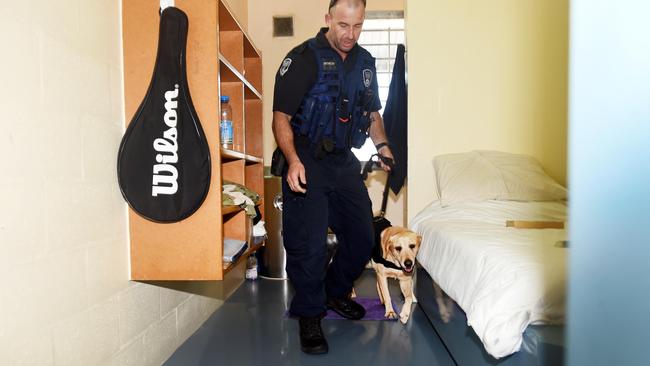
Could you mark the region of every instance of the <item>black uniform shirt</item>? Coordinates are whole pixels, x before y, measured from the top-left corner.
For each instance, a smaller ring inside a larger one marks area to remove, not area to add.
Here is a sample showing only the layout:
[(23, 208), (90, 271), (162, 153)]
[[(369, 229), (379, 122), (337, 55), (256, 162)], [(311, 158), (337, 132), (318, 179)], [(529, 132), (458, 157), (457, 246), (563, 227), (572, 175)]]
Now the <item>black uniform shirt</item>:
[[(281, 112), (293, 117), (298, 111), (304, 97), (318, 80), (318, 67), (314, 53), (308, 46), (306, 41), (290, 51), (286, 56), (276, 74), (274, 91), (273, 110)], [(348, 54), (343, 63), (346, 73), (351, 71), (354, 67), (356, 59), (361, 47), (356, 43)], [(372, 86), (374, 92), (375, 100), (370, 111), (377, 111), (381, 109), (381, 103), (379, 99), (378, 92), (377, 78), (373, 77)], [(326, 47), (331, 47), (325, 35), (329, 28), (322, 28), (316, 36), (316, 41), (319, 46)]]

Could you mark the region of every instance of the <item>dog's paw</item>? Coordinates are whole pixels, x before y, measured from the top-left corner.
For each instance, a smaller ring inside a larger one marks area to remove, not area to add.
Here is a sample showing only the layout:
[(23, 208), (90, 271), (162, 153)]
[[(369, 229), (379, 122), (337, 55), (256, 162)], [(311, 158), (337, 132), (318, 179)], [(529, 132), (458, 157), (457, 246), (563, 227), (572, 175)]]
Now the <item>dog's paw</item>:
[(402, 312), (401, 314), (400, 312), (400, 316), (399, 318), (401, 323), (406, 324), (410, 316), (410, 314), (406, 314)]
[(392, 310), (388, 310), (390, 311), (386, 311), (385, 316), (387, 318), (391, 319), (395, 319), (397, 318), (397, 314)]

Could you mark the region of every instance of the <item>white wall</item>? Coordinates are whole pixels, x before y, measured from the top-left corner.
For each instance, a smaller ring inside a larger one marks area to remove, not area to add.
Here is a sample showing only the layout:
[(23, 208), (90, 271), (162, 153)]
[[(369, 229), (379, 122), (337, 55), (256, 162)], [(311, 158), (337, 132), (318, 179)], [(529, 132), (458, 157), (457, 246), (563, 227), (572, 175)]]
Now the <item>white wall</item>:
[(529, 1), (511, 0), (480, 1), (466, 0), (407, 0), (406, 13), (409, 83), (409, 184), (408, 215), (410, 219), (436, 197), (432, 159), (435, 155), (479, 149), (488, 149), (529, 154), (538, 158), (549, 174), (564, 185), (566, 178), (568, 23), (568, 0)]
[(217, 300), (129, 281), (126, 205), (120, 194), (116, 178), (116, 155), (125, 124), (123, 107), (120, 2), (112, 0), (0, 1), (0, 34), (4, 34), (5, 50), (0, 60), (3, 82), (0, 91), (0, 107), (4, 114), (0, 121), (0, 155), (4, 157), (0, 193), (0, 320), (0, 365), (81, 365), (159, 365), (184, 341), (219, 304)]
[[(248, 32), (256, 46), (261, 50), (263, 58), (264, 133), (264, 153), (265, 161), (270, 164), (272, 153), (276, 146), (271, 129), (274, 82), (277, 69), (287, 53), (293, 48), (309, 38), (314, 37), (321, 27), (325, 26), (325, 15), (328, 10), (329, 0), (310, 0), (307, 6), (304, 0), (286, 0), (278, 1), (256, 0), (249, 0), (248, 11)], [(391, 194), (387, 211), (387, 217), (395, 225), (405, 225), (405, 217), (406, 189), (402, 189), (398, 198)], [(294, 16), (294, 37), (272, 37), (272, 16)], [(381, 203), (381, 196), (386, 176), (382, 173), (375, 173), (368, 181), (369, 191), (375, 212), (379, 210)], [(367, 10), (371, 11), (380, 10), (404, 10), (404, 0), (386, 0), (378, 1), (369, 0)]]

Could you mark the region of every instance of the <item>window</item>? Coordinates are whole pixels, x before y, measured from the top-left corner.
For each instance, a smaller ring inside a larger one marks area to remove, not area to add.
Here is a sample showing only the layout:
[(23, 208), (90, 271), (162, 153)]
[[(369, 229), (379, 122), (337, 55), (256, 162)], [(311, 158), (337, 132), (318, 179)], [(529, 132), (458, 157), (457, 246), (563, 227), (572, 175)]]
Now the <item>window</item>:
[[(397, 50), (397, 45), (405, 43), (404, 21), (403, 12), (367, 12), (362, 31), (358, 44), (368, 50), (376, 59), (377, 76), (376, 76), (379, 88), (379, 95), (381, 102), (383, 108), (378, 112), (383, 115), (383, 109), (387, 101), (389, 88), (391, 80), (394, 61)], [(359, 149), (351, 149), (360, 161), (368, 161), (371, 155), (377, 153), (371, 138), (368, 138), (365, 144)]]

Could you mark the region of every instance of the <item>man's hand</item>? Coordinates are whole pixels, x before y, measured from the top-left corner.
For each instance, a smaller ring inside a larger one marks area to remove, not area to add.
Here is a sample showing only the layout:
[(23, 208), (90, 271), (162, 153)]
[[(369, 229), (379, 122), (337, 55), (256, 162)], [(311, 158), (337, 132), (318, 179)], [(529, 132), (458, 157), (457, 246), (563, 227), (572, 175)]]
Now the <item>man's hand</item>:
[[(379, 154), (394, 161), (394, 158), (392, 152), (388, 146), (382, 146), (378, 151)], [(391, 167), (384, 163), (382, 159), (380, 159), (380, 165), (383, 170), (387, 172), (391, 171)]]
[[(375, 145), (382, 143), (385, 145), (378, 149), (378, 153), (383, 156), (390, 159), (394, 160), (393, 154), (388, 145), (386, 145), (387, 139), (384, 129), (383, 123), (383, 119), (379, 113), (375, 111), (376, 112), (371, 112), (370, 116), (371, 124), (369, 129), (369, 133), (372, 140)], [(387, 172), (391, 170), (390, 166), (386, 165), (380, 158), (380, 165), (383, 170)]]
[(302, 193), (306, 193), (306, 189), (300, 184), (306, 185), (306, 178), (305, 169), (299, 158), (295, 149), (294, 143), (293, 132), (290, 123), (291, 116), (278, 111), (274, 111), (272, 127), (275, 139), (278, 145), (282, 151), (288, 163), (287, 182), (292, 191)]
[(307, 184), (304, 165), (298, 160), (297, 160), (289, 164), (287, 176), (287, 181), (289, 186), (292, 191), (302, 193), (306, 193), (306, 188), (302, 187)]

